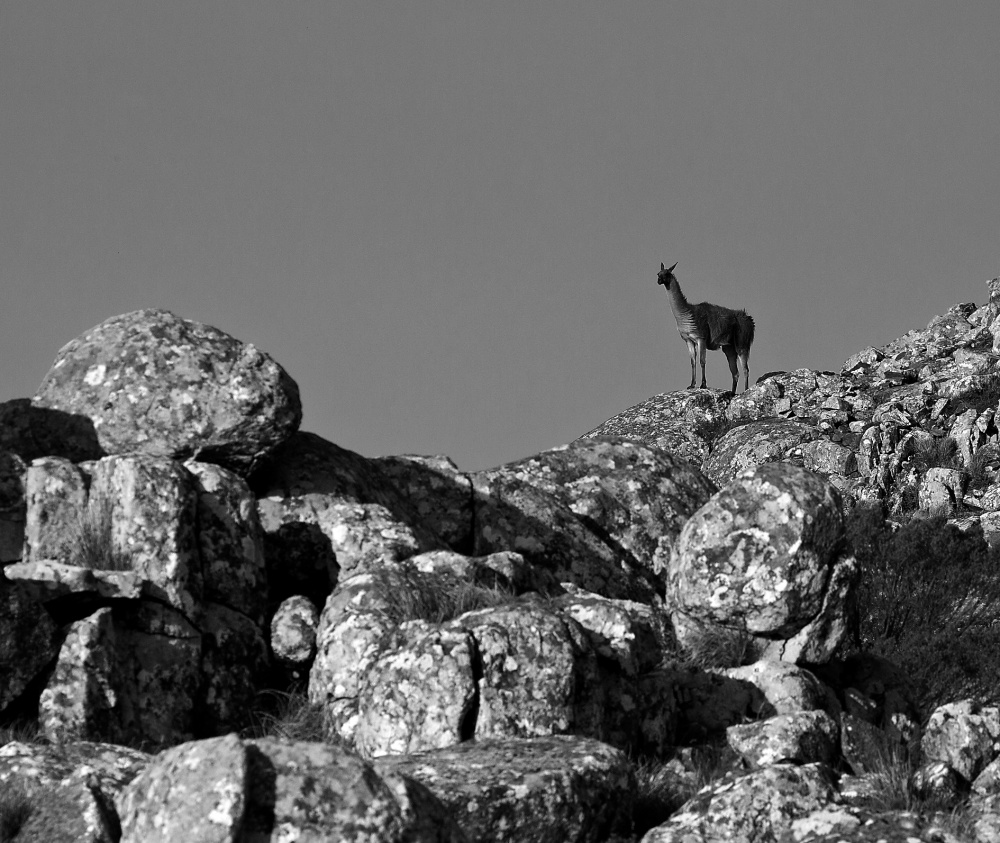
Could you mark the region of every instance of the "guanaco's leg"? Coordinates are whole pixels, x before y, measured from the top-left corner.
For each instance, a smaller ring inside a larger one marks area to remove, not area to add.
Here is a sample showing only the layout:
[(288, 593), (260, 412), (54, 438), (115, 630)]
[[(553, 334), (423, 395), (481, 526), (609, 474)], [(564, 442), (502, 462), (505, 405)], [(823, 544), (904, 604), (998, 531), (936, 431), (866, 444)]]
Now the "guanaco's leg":
[(705, 371), (706, 367), (706, 359), (707, 347), (705, 341), (702, 339), (698, 339), (698, 346), (700, 357), (700, 363), (702, 375), (701, 388), (707, 388), (707, 384)]
[(747, 349), (739, 353), (739, 359), (742, 364), (742, 372), (744, 379), (744, 391), (748, 391), (749, 371), (748, 363), (749, 359), (750, 351), (751, 350)]
[(685, 338), (687, 345), (689, 354), (691, 369), (691, 380), (688, 389), (692, 389), (695, 388), (696, 378), (696, 367), (697, 347), (694, 341), (689, 339)]
[(732, 376), (732, 391), (735, 395), (738, 386), (739, 372), (737, 364), (737, 354), (735, 348), (731, 345), (723, 345), (722, 349), (726, 356)]

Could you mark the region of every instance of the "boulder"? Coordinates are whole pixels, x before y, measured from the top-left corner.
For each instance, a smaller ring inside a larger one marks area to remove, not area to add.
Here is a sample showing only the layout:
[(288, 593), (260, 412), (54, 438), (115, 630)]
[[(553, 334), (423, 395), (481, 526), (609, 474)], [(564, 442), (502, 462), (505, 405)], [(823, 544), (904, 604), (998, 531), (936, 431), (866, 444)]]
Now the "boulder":
[(231, 735), (176, 746), (158, 754), (115, 800), (121, 820), (122, 843), (155, 843), (182, 840), (198, 843), (228, 839), (383, 841), (390, 843), (459, 843), (465, 839), (449, 820), (438, 800), (414, 782), (410, 792), (422, 791), (419, 799), (409, 798), (403, 804), (392, 787), (364, 761), (336, 747), (315, 743), (280, 741), (272, 737), (248, 742)]
[(801, 422), (777, 419), (768, 419), (749, 422), (732, 429), (720, 438), (702, 466), (702, 470), (715, 484), (724, 485), (741, 473), (756, 466), (771, 462), (786, 460), (803, 445), (819, 435), (814, 428)]
[(211, 326), (183, 319), (166, 310), (145, 309), (110, 318), (62, 347), (35, 395), (33, 405), (89, 418), (93, 423), (101, 448), (110, 455), (135, 453), (178, 459), (191, 458), (221, 464), (243, 473), (296, 430), (301, 420), (301, 407), (296, 384), (271, 357)]
[(980, 707), (971, 700), (963, 700), (941, 706), (932, 713), (925, 728), (921, 743), (921, 749), (925, 760), (944, 762), (968, 783), (972, 782), (988, 764), (1000, 755), (1000, 710), (996, 707)]
[(627, 835), (631, 828), (631, 810), (635, 785), (630, 763), (623, 752), (591, 739), (574, 736), (550, 736), (546, 737), (490, 739), (404, 756), (385, 756), (375, 761), (375, 768), (381, 775), (400, 774), (419, 780), (448, 807), (468, 839), (480, 843), (501, 843), (530, 840), (534, 843), (603, 843), (617, 834)]
[(272, 652), (277, 660), (290, 671), (307, 673), (315, 655), (319, 612), (314, 604), (304, 596), (296, 595), (283, 600), (272, 618), (270, 628), (270, 643)]
[[(473, 474), (473, 482), (484, 498), (503, 480), (525, 482), (551, 496), (566, 506), (593, 532), (626, 557), (627, 564), (662, 581), (673, 544), (685, 521), (717, 488), (683, 459), (654, 447), (616, 437), (577, 440), (520, 461)], [(477, 523), (482, 515), (477, 510)]]
[(359, 694), (359, 721), (354, 740), (360, 751), (368, 757), (412, 752), (449, 746), (472, 737), (476, 724), (474, 709), (477, 693), (473, 664), (476, 655), (474, 643), (468, 633), (459, 628), (445, 628), (423, 621), (414, 620), (403, 623), (394, 633), (392, 639), (363, 678)]
[(772, 463), (748, 471), (721, 490), (693, 515), (682, 531), (671, 560), (667, 598), (678, 639), (685, 646), (698, 646), (698, 640), (735, 632), (748, 634), (754, 642), (751, 655), (771, 654), (790, 662), (821, 662), (828, 659), (846, 632), (845, 608), (857, 577), (857, 566), (852, 557), (843, 557), (844, 536), (840, 497), (836, 490), (812, 473), (785, 463)]
[(659, 394), (635, 405), (609, 419), (580, 438), (589, 439), (608, 437), (619, 437), (640, 442), (682, 458), (695, 466), (701, 465), (714, 440), (726, 426), (726, 409), (732, 394), (721, 390), (699, 389)]
[(761, 660), (751, 664), (723, 670), (724, 675), (732, 679), (748, 681), (760, 690), (769, 705), (768, 711), (777, 715), (817, 710), (828, 710), (832, 707), (830, 697), (831, 691), (822, 684), (813, 673), (799, 666), (776, 660)]
[(23, 693), (44, 670), (59, 651), (58, 629), (49, 614), (21, 582), (9, 582), (0, 572), (0, 713)]
[(16, 454), (27, 463), (41, 457), (60, 457), (75, 462), (98, 459), (106, 455), (99, 443), (93, 421), (86, 415), (73, 414), (35, 405), (29, 397), (0, 402), (0, 450), (8, 450)]
[(817, 762), (832, 764), (837, 761), (839, 732), (837, 722), (824, 711), (801, 711), (790, 714), (778, 715), (756, 723), (738, 724), (729, 727), (726, 734), (729, 745), (753, 768), (767, 767), (780, 763), (794, 763), (801, 764)]
[(35, 459), (27, 469), (25, 476), (25, 497), (26, 503), (24, 537), (23, 561), (30, 562), (48, 559), (69, 562), (79, 541), (80, 517), (87, 505), (89, 478), (81, 468), (62, 457), (44, 457)]
[(683, 841), (732, 841), (736, 843), (756, 843), (767, 840), (793, 839), (790, 834), (794, 821), (827, 807), (837, 799), (830, 768), (818, 762), (803, 765), (777, 764), (743, 775), (729, 774), (707, 786), (685, 804), (665, 823), (650, 830), (642, 839), (642, 843), (679, 843)]
[[(6, 835), (14, 832), (10, 838), (25, 841), (87, 841), (91, 843), (116, 843), (119, 839), (118, 819), (112, 802), (125, 786), (148, 764), (150, 756), (138, 750), (116, 745), (83, 741), (53, 745), (30, 744), (15, 741), (0, 747), (0, 790), (3, 794), (4, 812), (0, 827)], [(16, 831), (10, 827), (14, 793), (20, 793), (28, 808), (23, 822)]]

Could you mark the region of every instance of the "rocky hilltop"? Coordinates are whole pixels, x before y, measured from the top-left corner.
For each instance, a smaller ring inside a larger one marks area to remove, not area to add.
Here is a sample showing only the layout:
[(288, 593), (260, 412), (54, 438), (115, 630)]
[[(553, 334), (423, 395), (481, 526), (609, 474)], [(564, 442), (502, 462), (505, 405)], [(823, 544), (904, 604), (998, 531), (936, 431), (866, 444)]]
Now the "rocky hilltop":
[(220, 331), (155, 309), (112, 318), (64, 346), (35, 396), (0, 404), (0, 841), (391, 841), (1000, 840), (1000, 673), (999, 603), (1000, 483), (996, 413), (1000, 399), (1000, 279), (994, 279), (985, 305), (961, 304), (884, 347), (863, 349), (835, 373), (802, 369), (767, 374), (742, 395), (699, 389), (653, 396), (562, 447), (486, 471), (464, 472), (444, 456), (364, 457), (302, 430), (298, 387), (274, 359)]

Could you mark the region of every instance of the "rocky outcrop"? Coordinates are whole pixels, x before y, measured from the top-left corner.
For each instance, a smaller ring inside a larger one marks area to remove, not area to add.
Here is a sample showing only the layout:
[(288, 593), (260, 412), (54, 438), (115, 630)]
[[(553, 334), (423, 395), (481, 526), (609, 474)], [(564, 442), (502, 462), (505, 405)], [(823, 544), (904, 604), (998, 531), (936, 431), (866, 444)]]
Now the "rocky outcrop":
[(704, 648), (706, 639), (747, 636), (749, 649), (760, 656), (772, 655), (785, 661), (823, 662), (829, 659), (846, 632), (846, 602), (857, 575), (855, 560), (843, 555), (844, 540), (840, 498), (834, 489), (809, 472), (786, 463), (771, 463), (746, 472), (716, 494), (688, 520), (677, 543), (670, 565), (668, 598), (675, 630), (682, 645)]
[[(1000, 536), (1000, 405), (1000, 286), (996, 280), (987, 306), (959, 305), (921, 331), (854, 356), (839, 373), (799, 370), (767, 374), (741, 396), (703, 389), (654, 396), (565, 446), (485, 471), (463, 472), (445, 456), (364, 457), (310, 433), (298, 432), (298, 392), (276, 363), (214, 329), (151, 310), (112, 319), (64, 349), (36, 397), (0, 405), (0, 727), (41, 734), (51, 745), (0, 745), (0, 787), (13, 801), (20, 839), (163, 840), (265, 839), (591, 841), (868, 839), (899, 827), (912, 839), (949, 839), (932, 818), (872, 808), (888, 759), (912, 760), (911, 796), (964, 804), (980, 840), (992, 839), (1000, 792), (1000, 722), (995, 705), (969, 699), (922, 712), (905, 674), (855, 641), (846, 659), (858, 570), (843, 519), (853, 508), (878, 518), (882, 537), (895, 535), (873, 503), (902, 518), (920, 507), (962, 516), (940, 536), (963, 535), (963, 555)], [(727, 770), (698, 792), (706, 753), (716, 753)], [(976, 601), (947, 596), (955, 613)]]
[(296, 430), (302, 418), (297, 384), (269, 356), (215, 328), (180, 318), (166, 310), (146, 309), (109, 319), (62, 347), (34, 397), (33, 405), (91, 419), (101, 447), (108, 454), (138, 453), (176, 459), (194, 458), (244, 471)]

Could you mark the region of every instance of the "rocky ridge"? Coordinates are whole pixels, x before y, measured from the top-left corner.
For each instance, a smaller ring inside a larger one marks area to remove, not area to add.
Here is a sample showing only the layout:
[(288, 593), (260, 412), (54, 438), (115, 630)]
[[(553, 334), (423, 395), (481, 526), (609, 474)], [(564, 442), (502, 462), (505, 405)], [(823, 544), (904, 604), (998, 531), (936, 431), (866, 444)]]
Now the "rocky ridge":
[[(565, 446), (487, 471), (463, 472), (446, 457), (406, 455), (368, 459), (301, 430), (297, 386), (273, 359), (217, 330), (153, 309), (115, 317), (65, 346), (35, 397), (0, 404), (0, 718), (10, 738), (0, 749), (0, 822), (9, 840), (196, 840), (565, 841), (962, 839), (935, 817), (875, 806), (869, 796), (887, 757), (905, 752), (920, 760), (910, 787), (946, 800), (972, 792), (969, 839), (1000, 840), (1000, 708), (965, 699), (922, 713), (898, 669), (863, 651), (846, 657), (861, 572), (845, 530), (844, 515), (863, 505), (900, 519), (914, 510), (950, 515), (963, 532), (993, 545), (1000, 528), (996, 414), (1000, 400), (1000, 279), (993, 280), (984, 307), (963, 304), (888, 345), (856, 353), (838, 373), (803, 370), (767, 374), (740, 396), (705, 389), (653, 396)], [(317, 725), (309, 741), (260, 728), (267, 697), (300, 690)], [(697, 789), (705, 756), (728, 758), (728, 772)], [(650, 783), (677, 802), (650, 808)]]

